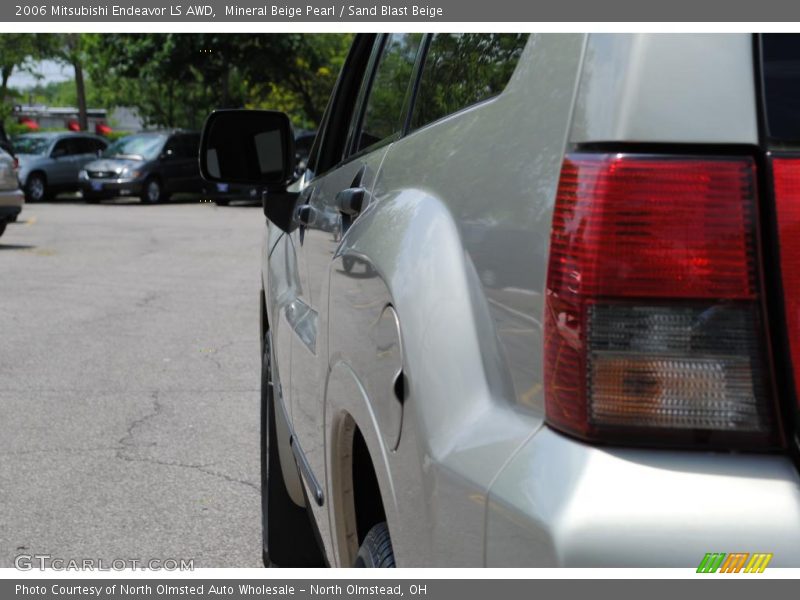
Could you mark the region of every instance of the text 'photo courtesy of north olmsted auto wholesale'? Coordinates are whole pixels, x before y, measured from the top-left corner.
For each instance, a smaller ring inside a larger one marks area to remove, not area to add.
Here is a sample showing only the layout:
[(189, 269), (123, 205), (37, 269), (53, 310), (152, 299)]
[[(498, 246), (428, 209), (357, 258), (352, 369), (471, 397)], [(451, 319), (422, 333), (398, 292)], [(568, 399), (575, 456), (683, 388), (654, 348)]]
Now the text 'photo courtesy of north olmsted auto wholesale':
[(21, 600), (343, 600), (528, 598), (536, 595), (662, 597), (788, 595), (800, 575), (800, 8), (778, 1), (677, 0), (659, 6), (620, 0), (520, 4), (511, 0), (284, 0), (140, 0), (63, 0), (0, 5), (0, 597)]

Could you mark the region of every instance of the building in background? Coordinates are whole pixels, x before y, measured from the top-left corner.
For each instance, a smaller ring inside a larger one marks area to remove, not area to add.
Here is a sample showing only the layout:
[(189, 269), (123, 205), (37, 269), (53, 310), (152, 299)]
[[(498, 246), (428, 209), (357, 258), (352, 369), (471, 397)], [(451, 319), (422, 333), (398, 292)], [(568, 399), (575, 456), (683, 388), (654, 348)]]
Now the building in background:
[[(79, 131), (78, 107), (51, 107), (40, 105), (16, 105), (13, 111), (13, 118), (19, 123), (26, 126), (32, 131), (43, 129), (63, 129)], [(101, 135), (106, 135), (113, 130), (126, 131), (139, 131), (142, 127), (142, 121), (135, 109), (128, 107), (116, 107), (109, 113), (108, 109), (96, 108), (87, 109), (88, 130)]]

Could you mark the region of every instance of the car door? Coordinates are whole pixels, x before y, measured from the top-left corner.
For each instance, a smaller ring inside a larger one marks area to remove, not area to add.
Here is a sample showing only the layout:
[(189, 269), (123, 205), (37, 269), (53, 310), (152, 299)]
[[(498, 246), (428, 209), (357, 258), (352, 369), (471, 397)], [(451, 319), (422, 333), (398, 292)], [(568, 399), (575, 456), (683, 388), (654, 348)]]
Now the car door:
[(177, 135), (171, 135), (165, 143), (163, 150), (159, 159), (160, 163), (160, 169), (164, 188), (167, 193), (172, 193), (177, 191), (181, 191), (185, 177), (185, 158), (182, 151), (181, 136)]
[(102, 140), (91, 137), (83, 137), (77, 139), (78, 153), (76, 156), (76, 162), (79, 170), (83, 168), (88, 163), (98, 158), (100, 152), (105, 149), (106, 145)]
[[(357, 97), (351, 102), (350, 121), (333, 123), (335, 127), (348, 126), (347, 139), (341, 161), (325, 173), (314, 178), (305, 189), (296, 211), (298, 226), (293, 234), (300, 258), (300, 269), (305, 284), (298, 301), (302, 303), (306, 315), (293, 340), (291, 361), (292, 413), (296, 438), (313, 475), (320, 483), (324, 481), (325, 467), (323, 402), (328, 363), (327, 348), (327, 317), (328, 291), (332, 261), (338, 246), (352, 224), (366, 207), (382, 161), (392, 142), (402, 134), (411, 91), (412, 74), (422, 38), (422, 34), (390, 34), (376, 36)], [(331, 133), (327, 130), (324, 135), (330, 139)]]
[(185, 192), (200, 192), (203, 184), (200, 176), (198, 156), (199, 150), (200, 138), (199, 134), (191, 133), (177, 135), (176, 150), (177, 156), (175, 166), (179, 179), (174, 191)]
[(53, 186), (60, 187), (77, 182), (78, 172), (76, 161), (79, 150), (74, 137), (66, 137), (56, 141), (50, 153), (50, 163), (47, 169), (47, 174), (48, 185)]
[(98, 158), (98, 152), (105, 147), (102, 141), (91, 137), (78, 137), (74, 138), (75, 150), (75, 154), (73, 160), (75, 171), (75, 178), (68, 183), (71, 185), (78, 186), (78, 175), (83, 168), (90, 162)]

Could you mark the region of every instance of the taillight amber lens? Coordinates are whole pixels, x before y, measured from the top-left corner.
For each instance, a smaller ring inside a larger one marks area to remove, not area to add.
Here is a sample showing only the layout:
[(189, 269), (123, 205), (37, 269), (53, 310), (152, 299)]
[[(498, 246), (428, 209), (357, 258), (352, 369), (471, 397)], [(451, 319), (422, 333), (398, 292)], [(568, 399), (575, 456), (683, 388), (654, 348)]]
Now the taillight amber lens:
[(755, 246), (755, 165), (750, 158), (709, 158), (579, 154), (568, 156), (563, 166), (554, 212), (545, 314), (545, 383), (547, 418), (552, 427), (586, 439), (625, 440), (639, 438), (656, 443), (668, 438), (711, 442), (732, 434), (757, 443), (770, 442), (775, 428), (764, 357), (758, 306), (757, 264)]

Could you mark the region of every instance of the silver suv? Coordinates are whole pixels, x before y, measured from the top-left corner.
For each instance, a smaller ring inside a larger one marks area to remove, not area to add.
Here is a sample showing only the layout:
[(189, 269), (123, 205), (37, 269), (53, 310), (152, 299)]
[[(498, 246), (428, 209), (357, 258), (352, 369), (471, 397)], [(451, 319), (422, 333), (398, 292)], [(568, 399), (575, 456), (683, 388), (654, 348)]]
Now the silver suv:
[(762, 565), (800, 567), (800, 491), (796, 381), (800, 367), (800, 38), (768, 35), (392, 34), (356, 36), (324, 117), (304, 175), (293, 183), (292, 138), (288, 116), (265, 111), (219, 111), (209, 116), (201, 146), (201, 169), (208, 180), (260, 185), (266, 189), (261, 306), (264, 561), (280, 565), (387, 566), (611, 566), (696, 567), (707, 552), (760, 553)]
[(23, 194), (19, 188), (17, 180), (17, 160), (4, 150), (0, 148), (0, 237), (4, 233), (8, 223), (16, 221), (24, 203), (24, 198)]
[(79, 174), (87, 163), (97, 158), (107, 145), (106, 140), (98, 136), (82, 133), (60, 132), (45, 132), (20, 135), (14, 139), (14, 148), (19, 160), (19, 181), (28, 202), (36, 202), (46, 200), (62, 192), (75, 192), (81, 189)]

